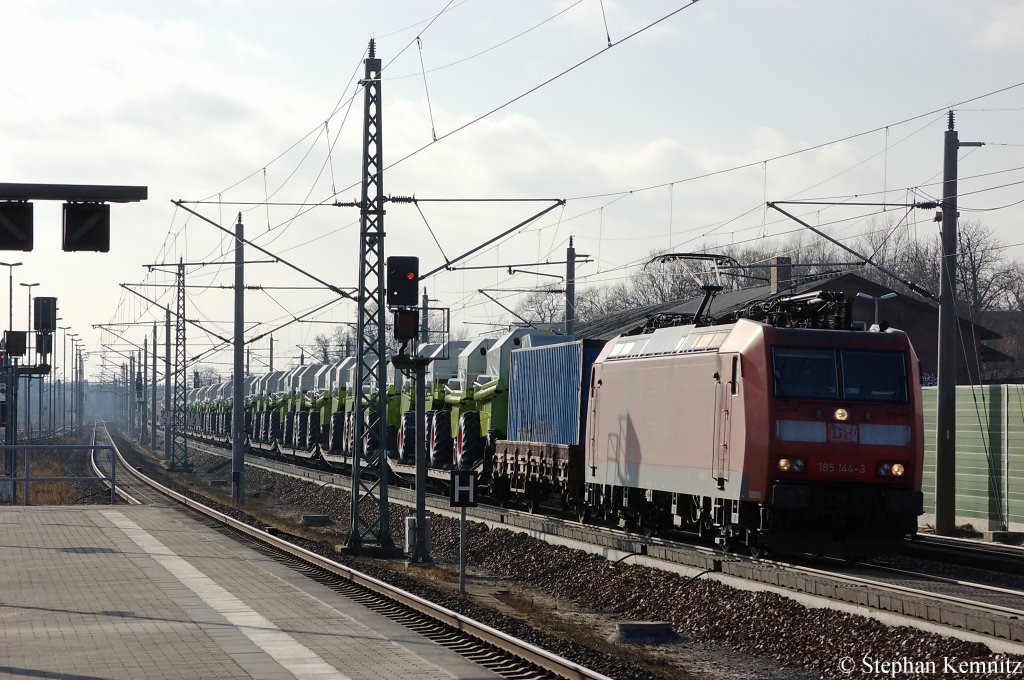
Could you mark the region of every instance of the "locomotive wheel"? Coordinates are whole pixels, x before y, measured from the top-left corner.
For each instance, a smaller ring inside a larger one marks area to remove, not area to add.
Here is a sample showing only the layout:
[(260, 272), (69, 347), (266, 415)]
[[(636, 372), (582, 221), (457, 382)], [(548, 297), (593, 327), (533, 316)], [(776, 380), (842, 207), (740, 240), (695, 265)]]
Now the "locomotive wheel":
[(732, 526), (723, 526), (720, 531), (719, 539), (719, 543), (724, 551), (728, 553), (735, 552), (737, 545), (737, 538), (733, 530)]
[(749, 551), (752, 558), (759, 560), (764, 559), (768, 552), (766, 548), (763, 543), (757, 542), (749, 545)]

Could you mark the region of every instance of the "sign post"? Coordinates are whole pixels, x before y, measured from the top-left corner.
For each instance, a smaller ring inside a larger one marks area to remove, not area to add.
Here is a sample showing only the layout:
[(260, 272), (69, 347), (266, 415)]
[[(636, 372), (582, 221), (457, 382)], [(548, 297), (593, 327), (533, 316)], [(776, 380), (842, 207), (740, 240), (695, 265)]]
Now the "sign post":
[(450, 507), (461, 507), (460, 520), (460, 566), (459, 593), (465, 593), (466, 547), (466, 507), (476, 507), (475, 491), (477, 478), (477, 472), (473, 470), (452, 470), (450, 481)]

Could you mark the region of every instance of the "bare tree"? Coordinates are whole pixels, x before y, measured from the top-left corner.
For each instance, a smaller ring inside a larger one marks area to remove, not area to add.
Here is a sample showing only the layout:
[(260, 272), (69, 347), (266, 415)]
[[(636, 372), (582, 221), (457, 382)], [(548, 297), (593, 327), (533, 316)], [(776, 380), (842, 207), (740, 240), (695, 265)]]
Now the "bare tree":
[(1013, 297), (1014, 276), (1019, 273), (1019, 264), (1007, 261), (1004, 252), (1004, 244), (996, 238), (991, 230), (984, 227), (977, 221), (964, 221), (959, 224), (957, 266), (958, 298), (968, 303), (974, 311), (982, 312), (1000, 308), (1005, 309)]
[(591, 286), (577, 290), (576, 301), (576, 318), (578, 322), (584, 323), (598, 319), (605, 314), (624, 310), (635, 306), (631, 299), (627, 285), (621, 281), (611, 284), (600, 286)]
[(327, 363), (331, 361), (332, 353), (332, 346), (331, 337), (325, 334), (319, 334), (314, 337), (311, 348), (311, 356), (317, 361), (321, 363)]
[(215, 384), (222, 382), (223, 378), (218, 370), (213, 366), (206, 364), (199, 364), (194, 370), (194, 380), (198, 386), (205, 386)]
[(524, 320), (530, 323), (550, 324), (564, 321), (565, 313), (565, 293), (561, 289), (555, 290), (539, 289), (533, 292), (526, 294), (515, 308), (515, 312)]

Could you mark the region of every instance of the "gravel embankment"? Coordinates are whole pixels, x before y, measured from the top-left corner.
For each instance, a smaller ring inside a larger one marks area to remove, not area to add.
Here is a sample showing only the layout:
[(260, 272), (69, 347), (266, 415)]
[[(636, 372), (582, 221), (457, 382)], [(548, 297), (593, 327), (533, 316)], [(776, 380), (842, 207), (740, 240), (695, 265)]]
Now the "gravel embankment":
[[(490, 581), (510, 599), (528, 602), (536, 609), (528, 618), (488, 610), (435, 579), (412, 578), (402, 562), (356, 560), (359, 568), (531, 642), (617, 678), (696, 677), (745, 678), (772, 677), (784, 678), (874, 676), (907, 678), (990, 677), (982, 673), (947, 673), (949, 665), (972, 661), (1005, 662), (1006, 656), (992, 654), (985, 646), (902, 627), (889, 627), (870, 619), (826, 609), (809, 609), (774, 593), (737, 591), (719, 583), (700, 579), (688, 583), (684, 576), (628, 564), (613, 566), (603, 558), (544, 543), (521, 534), (470, 523), (468, 562), (477, 581)], [(325, 514), (335, 524), (324, 539), (328, 546), (339, 541), (348, 526), (350, 499), (348, 491), (321, 486), (312, 490), (309, 483), (250, 468), (246, 476), (250, 511), (284, 513), (283, 521), (297, 522), (301, 514)], [(604, 639), (613, 621), (668, 621), (684, 639), (681, 644), (656, 648), (611, 647)], [(448, 565), (458, 560), (459, 533), (457, 520), (432, 515), (433, 558)], [(195, 451), (196, 484), (205, 484), (204, 471), (224, 460)], [(400, 542), (409, 508), (392, 506), (390, 512), (392, 535)], [(541, 619), (558, 630), (558, 636), (538, 630)], [(905, 665), (871, 667), (873, 663)], [(1002, 670), (989, 676), (1008, 677)]]

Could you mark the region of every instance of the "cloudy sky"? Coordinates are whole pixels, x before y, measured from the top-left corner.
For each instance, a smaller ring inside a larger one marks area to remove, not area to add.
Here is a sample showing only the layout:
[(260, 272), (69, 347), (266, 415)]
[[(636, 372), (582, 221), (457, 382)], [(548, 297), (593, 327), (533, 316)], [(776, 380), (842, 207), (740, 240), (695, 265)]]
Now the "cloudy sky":
[[(424, 282), (432, 298), (452, 309), (453, 324), (478, 334), (512, 318), (479, 289), (515, 307), (515, 295), (490, 289), (529, 288), (555, 280), (531, 274), (508, 275), (506, 265), (563, 260), (569, 237), (595, 261), (579, 267), (581, 287), (623, 280), (655, 251), (692, 250), (762, 239), (782, 245), (796, 225), (762, 208), (766, 199), (896, 200), (940, 195), (945, 108), (955, 107), (961, 140), (987, 142), (960, 152), (960, 208), (994, 229), (1008, 257), (1023, 258), (1024, 168), (1024, 6), (1008, 0), (827, 3), (790, 0), (579, 0), (418, 0), (377, 2), (233, 0), (123, 1), (0, 0), (0, 182), (147, 185), (149, 201), (112, 207), (112, 250), (105, 254), (60, 252), (60, 205), (36, 204), (34, 252), (0, 254), (14, 268), (14, 327), (25, 328), (28, 283), (39, 283), (32, 294), (59, 297), (63, 322), (85, 337), (93, 377), (116, 365), (129, 345), (92, 325), (150, 323), (164, 314), (119, 283), (167, 305), (174, 277), (143, 265), (179, 261), (211, 264), (188, 267), (188, 316), (230, 337), (231, 239), (171, 203), (175, 199), (228, 228), (241, 213), (248, 238), (337, 287), (357, 284), (358, 213), (329, 203), (358, 199), (361, 165), (363, 60), (371, 37), (385, 66), (382, 87), (386, 194), (423, 198), (516, 198), (536, 201), (388, 204), (386, 254), (419, 254), (423, 272), (442, 265), (563, 198), (567, 203), (460, 265), (502, 267), (442, 272)], [(273, 290), (246, 293), (250, 338), (335, 298), (325, 289)], [(274, 334), (277, 367), (298, 356), (298, 346), (356, 316), (352, 303), (342, 302)], [(841, 239), (854, 238), (873, 219), (899, 219), (903, 212), (838, 207), (800, 212)], [(246, 283), (285, 287), (317, 285), (279, 264), (251, 264)], [(907, 227), (923, 237), (938, 230), (929, 213), (911, 217)], [(190, 328), (189, 355), (200, 353), (216, 341)], [(129, 341), (140, 344), (149, 327), (117, 326)], [(265, 339), (254, 345), (253, 371), (267, 359)], [(207, 362), (227, 371), (228, 353)], [(561, 265), (529, 269), (556, 274)]]

